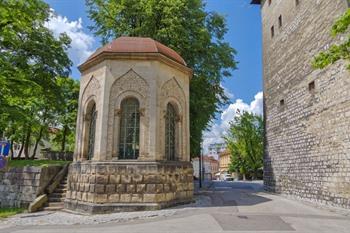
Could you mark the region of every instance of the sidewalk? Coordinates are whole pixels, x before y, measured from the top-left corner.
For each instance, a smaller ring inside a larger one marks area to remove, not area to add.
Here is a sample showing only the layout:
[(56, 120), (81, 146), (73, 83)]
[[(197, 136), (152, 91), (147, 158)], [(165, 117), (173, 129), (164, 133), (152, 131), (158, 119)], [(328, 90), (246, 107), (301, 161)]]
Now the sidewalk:
[(202, 183), (202, 187), (200, 190), (199, 185), (199, 180), (194, 180), (194, 192), (195, 194), (199, 194), (201, 190), (202, 191), (207, 190), (212, 186), (213, 182), (212, 180), (203, 180)]

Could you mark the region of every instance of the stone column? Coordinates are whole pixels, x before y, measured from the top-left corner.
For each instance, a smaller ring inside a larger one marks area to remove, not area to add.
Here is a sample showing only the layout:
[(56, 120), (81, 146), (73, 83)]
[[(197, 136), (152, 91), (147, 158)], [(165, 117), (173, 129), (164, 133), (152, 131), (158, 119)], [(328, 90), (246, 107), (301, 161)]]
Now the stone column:
[(98, 103), (96, 103), (97, 116), (96, 123), (95, 143), (94, 150), (95, 152), (92, 160), (103, 161), (107, 159), (107, 136), (108, 118), (109, 92), (109, 88), (107, 88), (106, 83), (106, 73), (107, 67), (105, 66), (103, 70), (102, 79), (103, 80), (100, 80), (101, 89), (99, 93), (100, 94)]
[(113, 126), (112, 145), (112, 158), (110, 159), (117, 160), (118, 160), (119, 150), (120, 129), (120, 122), (121, 108), (120, 110), (119, 108), (114, 110)]
[(146, 109), (142, 107), (139, 109), (140, 119), (140, 129), (139, 138), (140, 136), (139, 143), (139, 155), (138, 159), (139, 161), (143, 161), (147, 160), (147, 148), (146, 135), (148, 128), (147, 128), (145, 123), (146, 115)]

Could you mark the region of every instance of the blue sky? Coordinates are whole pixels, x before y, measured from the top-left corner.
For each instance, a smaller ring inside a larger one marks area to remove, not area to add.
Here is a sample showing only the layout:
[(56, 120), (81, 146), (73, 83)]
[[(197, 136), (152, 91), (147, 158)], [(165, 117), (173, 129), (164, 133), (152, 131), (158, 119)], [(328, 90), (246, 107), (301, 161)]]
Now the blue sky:
[[(222, 108), (223, 112), (217, 115), (217, 119), (212, 123), (212, 127), (206, 132), (204, 141), (205, 147), (211, 143), (222, 141), (221, 136), (227, 129), (229, 121), (233, 119), (237, 109), (251, 111), (260, 114), (262, 113), (262, 52), (260, 7), (258, 6), (249, 4), (250, 0), (205, 0), (207, 11), (215, 11), (225, 16), (227, 21), (228, 31), (226, 39), (238, 53), (236, 59), (239, 62), (238, 69), (233, 72), (233, 76), (222, 83), (231, 99), (231, 104)], [(56, 16), (52, 18), (47, 26), (56, 33), (66, 32), (72, 39), (72, 47), (69, 52), (70, 57), (74, 63), (72, 70), (72, 78), (79, 79), (80, 75), (76, 67), (80, 63), (91, 53), (101, 45), (99, 39), (94, 37), (87, 27), (92, 24), (86, 13), (85, 0), (45, 0), (54, 9)]]

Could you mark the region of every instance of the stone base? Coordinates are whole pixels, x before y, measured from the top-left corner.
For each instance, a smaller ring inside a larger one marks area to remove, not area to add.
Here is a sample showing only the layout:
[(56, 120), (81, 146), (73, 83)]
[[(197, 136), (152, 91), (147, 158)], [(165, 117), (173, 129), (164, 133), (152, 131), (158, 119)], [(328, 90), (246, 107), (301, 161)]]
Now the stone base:
[(114, 203), (100, 204), (92, 203), (76, 201), (66, 200), (64, 206), (65, 209), (73, 210), (77, 212), (92, 214), (102, 214), (120, 212), (146, 211), (151, 211), (158, 210), (175, 206), (180, 205), (192, 203), (194, 200), (190, 199), (186, 201), (185, 200), (179, 201), (174, 201), (159, 203), (120, 203), (112, 204)]
[(68, 177), (68, 189), (65, 204), (65, 208), (79, 212), (96, 213), (104, 213), (125, 211), (154, 210), (191, 202), (193, 197), (193, 170), (191, 162), (179, 162), (181, 161), (167, 162), (116, 161), (106, 162), (83, 161), (85, 162), (75, 162), (70, 165)]

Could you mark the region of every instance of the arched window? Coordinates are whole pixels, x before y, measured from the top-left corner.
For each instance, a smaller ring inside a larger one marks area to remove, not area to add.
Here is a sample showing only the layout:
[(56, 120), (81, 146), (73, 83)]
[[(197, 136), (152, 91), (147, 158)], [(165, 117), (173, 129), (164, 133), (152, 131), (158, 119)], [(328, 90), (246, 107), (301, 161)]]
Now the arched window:
[(167, 160), (175, 160), (176, 137), (176, 113), (175, 109), (172, 104), (168, 103), (167, 107), (165, 123), (165, 153)]
[(129, 98), (122, 101), (121, 106), (121, 116), (119, 146), (119, 159), (137, 159), (139, 155), (139, 144), (140, 126), (140, 122), (139, 103), (137, 99), (133, 98)]
[(95, 138), (96, 120), (97, 115), (96, 108), (96, 104), (94, 103), (89, 113), (88, 112), (89, 116), (89, 126), (88, 143), (88, 154), (87, 159), (90, 160), (92, 159), (94, 151)]

